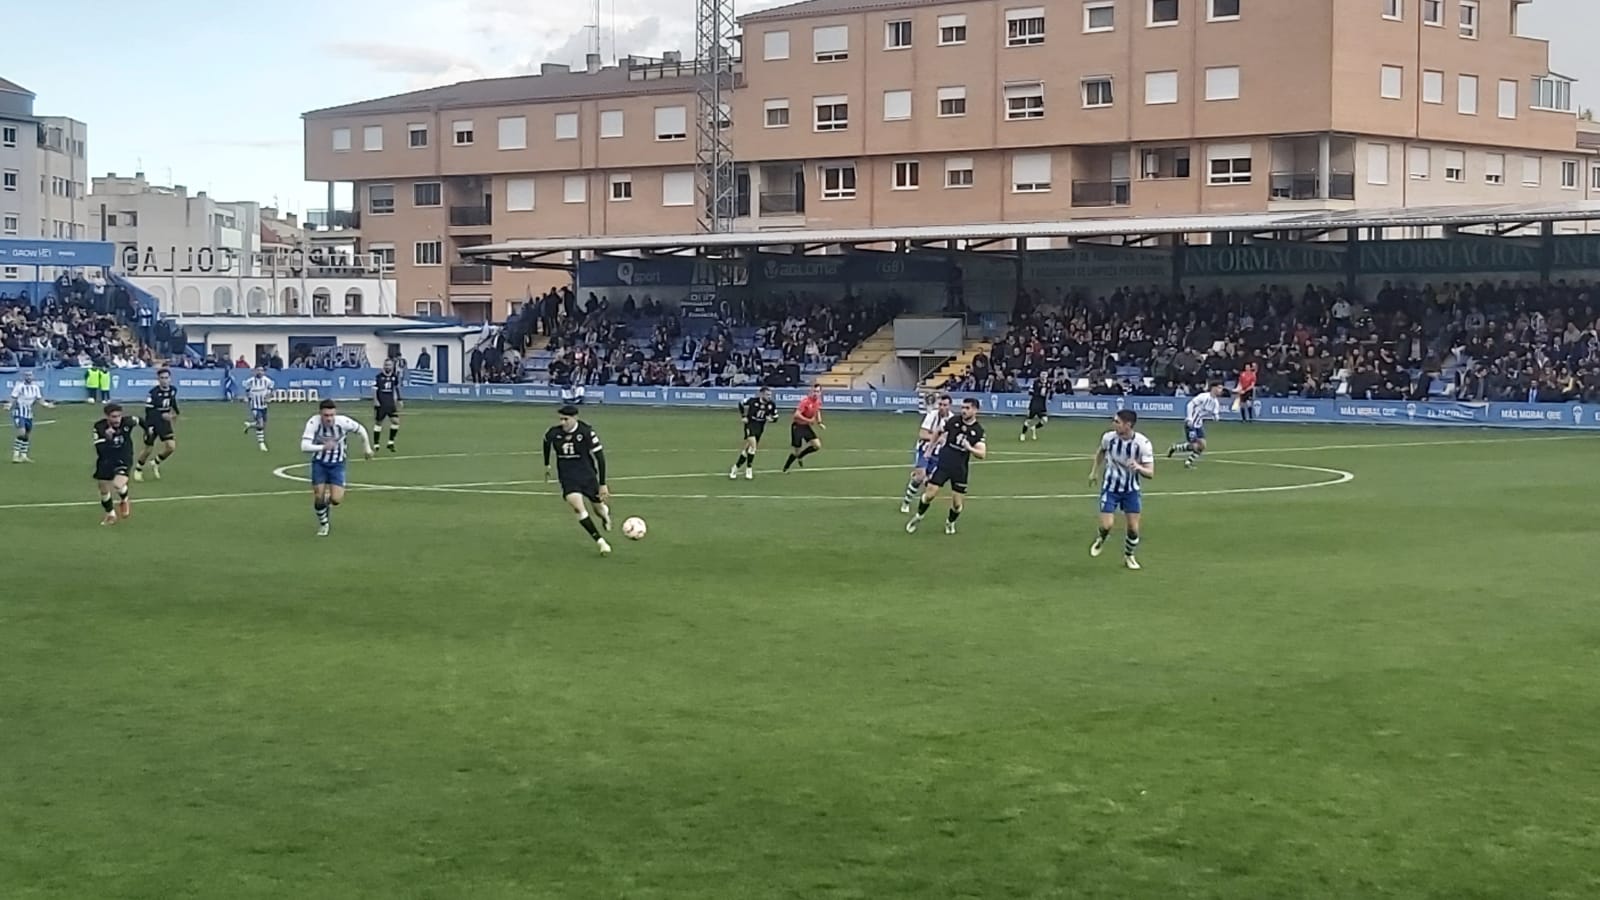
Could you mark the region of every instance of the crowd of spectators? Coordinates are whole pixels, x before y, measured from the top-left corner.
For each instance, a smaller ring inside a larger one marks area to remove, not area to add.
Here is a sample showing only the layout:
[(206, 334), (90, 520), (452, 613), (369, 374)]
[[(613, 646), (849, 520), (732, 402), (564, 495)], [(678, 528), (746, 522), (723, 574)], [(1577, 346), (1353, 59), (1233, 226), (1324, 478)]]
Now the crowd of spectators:
[[(668, 385), (684, 387), (795, 383), (803, 368), (823, 366), (842, 355), (893, 318), (900, 306), (896, 299), (824, 298), (796, 292), (710, 304), (689, 303), (670, 310), (647, 294), (641, 300), (628, 293), (617, 305), (592, 292), (583, 302), (568, 288), (525, 303), (500, 332), (471, 352), (468, 367), (474, 382), (509, 382), (543, 378), (557, 385)], [(547, 360), (542, 373), (524, 364), (533, 355)]]
[(148, 346), (142, 345), (110, 311), (99, 311), (93, 304), (81, 302), (70, 292), (64, 300), (53, 294), (37, 304), (25, 296), (0, 294), (0, 367), (139, 367), (153, 364), (154, 358)]
[(1369, 298), (1310, 284), (1298, 292), (1274, 285), (1249, 292), (1125, 289), (1095, 298), (1030, 291), (1019, 297), (1010, 332), (950, 383), (951, 390), (1011, 390), (1045, 372), (1067, 392), (1077, 388), (1091, 393), (1171, 395), (1198, 391), (1209, 379), (1231, 380), (1248, 361), (1259, 364), (1261, 391), (1267, 395), (1330, 398), (1421, 400), (1442, 396), (1471, 401), (1598, 402), (1600, 393), (1600, 287), (1559, 282), (1548, 285), (1448, 282), (1436, 285), (1402, 286), (1386, 283)]

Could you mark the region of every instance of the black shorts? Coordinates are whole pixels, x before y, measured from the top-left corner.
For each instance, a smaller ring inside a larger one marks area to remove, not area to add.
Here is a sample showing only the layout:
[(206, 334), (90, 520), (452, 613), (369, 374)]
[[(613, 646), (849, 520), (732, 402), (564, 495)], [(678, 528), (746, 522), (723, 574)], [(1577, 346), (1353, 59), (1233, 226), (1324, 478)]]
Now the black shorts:
[(174, 439), (175, 435), (173, 422), (161, 415), (157, 414), (143, 420), (144, 432), (143, 441), (145, 446), (152, 446), (158, 441), (169, 441)]
[(96, 481), (103, 482), (113, 481), (116, 477), (127, 477), (132, 466), (131, 462), (122, 460), (97, 460), (93, 477)]
[(560, 478), (560, 490), (563, 497), (576, 493), (593, 502), (600, 502), (599, 490), (600, 486), (596, 476), (569, 478), (564, 477)]
[(744, 423), (743, 431), (745, 439), (753, 439), (758, 442), (762, 439), (764, 432), (765, 422), (753, 421), (748, 421)]
[(965, 495), (968, 489), (969, 466), (964, 463), (947, 463), (941, 460), (928, 480), (930, 484), (940, 487), (949, 484), (954, 493)]
[(399, 413), (397, 401), (392, 399), (386, 400), (381, 399), (374, 402), (374, 407), (375, 419), (380, 420), (396, 418)]
[(813, 426), (796, 423), (791, 425), (791, 446), (796, 448), (804, 446), (817, 438), (816, 432)]
[(1027, 414), (1029, 418), (1040, 418), (1046, 416), (1048, 411), (1047, 402), (1044, 398), (1031, 398)]
[(1251, 403), (1254, 401), (1255, 393), (1255, 389), (1253, 388), (1239, 392), (1239, 399), (1241, 403)]

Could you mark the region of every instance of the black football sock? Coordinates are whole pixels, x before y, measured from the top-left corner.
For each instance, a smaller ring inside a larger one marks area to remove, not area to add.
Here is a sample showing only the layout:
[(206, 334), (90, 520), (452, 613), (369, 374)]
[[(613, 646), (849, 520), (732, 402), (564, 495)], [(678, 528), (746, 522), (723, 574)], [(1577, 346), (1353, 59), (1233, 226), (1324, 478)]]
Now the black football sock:
[(783, 471), (788, 472), (797, 460), (797, 457), (795, 453), (791, 452), (783, 466)]
[(797, 460), (802, 460), (806, 457), (817, 451), (819, 448), (812, 446), (808, 446), (799, 453)]
[(389, 436), (388, 441), (390, 445), (395, 444), (399, 430), (398, 426), (391, 426), (389, 429)]
[(925, 499), (918, 502), (916, 517), (920, 518), (926, 515), (931, 505), (931, 501)]
[(127, 502), (129, 495), (129, 487), (124, 486), (119, 488), (117, 492), (119, 500), (123, 502)]
[(749, 460), (748, 454), (742, 453), (737, 458), (734, 468), (737, 469), (744, 467)]
[(1109, 535), (1111, 529), (1103, 526), (1098, 528), (1098, 536), (1101, 541), (1105, 540)]
[(1125, 544), (1125, 556), (1133, 557), (1135, 554), (1140, 542), (1140, 536), (1138, 532), (1134, 531), (1128, 531), (1126, 535)]
[(114, 505), (111, 494), (102, 494), (101, 496), (100, 503), (104, 511), (108, 513), (112, 511)]
[(961, 510), (952, 507), (949, 511), (947, 517), (947, 521), (952, 524), (956, 522), (961, 515)]
[(156, 460), (158, 464), (165, 463), (169, 460), (174, 451), (166, 450), (159, 453)]
[(586, 531), (593, 540), (600, 541), (602, 538), (592, 518), (588, 515), (584, 515), (579, 521), (580, 526)]

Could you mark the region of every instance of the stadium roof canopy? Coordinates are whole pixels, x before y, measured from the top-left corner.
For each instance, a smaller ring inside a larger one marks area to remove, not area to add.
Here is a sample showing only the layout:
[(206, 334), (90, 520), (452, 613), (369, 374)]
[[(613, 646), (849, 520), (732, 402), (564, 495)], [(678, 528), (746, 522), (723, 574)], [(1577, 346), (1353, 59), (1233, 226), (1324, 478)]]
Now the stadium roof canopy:
[(516, 240), (461, 249), (462, 257), (493, 264), (567, 268), (576, 255), (637, 252), (653, 255), (724, 255), (732, 251), (782, 247), (800, 249), (885, 244), (924, 249), (956, 247), (979, 249), (1005, 241), (1032, 239), (1096, 240), (1120, 237), (1122, 245), (1135, 245), (1163, 236), (1215, 233), (1235, 233), (1271, 239), (1301, 239), (1354, 229), (1446, 227), (1455, 229), (1486, 228), (1492, 236), (1544, 223), (1600, 220), (1600, 200), (1560, 204), (1512, 204), (1435, 206), (1377, 210), (1333, 210), (1203, 216), (1090, 218), (1047, 222), (834, 229), (801, 229), (667, 235), (620, 235)]

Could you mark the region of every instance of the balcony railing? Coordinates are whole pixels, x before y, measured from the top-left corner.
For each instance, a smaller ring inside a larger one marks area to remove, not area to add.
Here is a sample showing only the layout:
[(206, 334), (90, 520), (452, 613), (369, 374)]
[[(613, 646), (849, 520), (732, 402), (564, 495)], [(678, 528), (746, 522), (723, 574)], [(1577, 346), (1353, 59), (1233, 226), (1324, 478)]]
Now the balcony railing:
[(492, 211), (489, 207), (479, 206), (452, 206), (449, 210), (449, 224), (453, 226), (476, 227), (488, 226), (492, 224)]
[(804, 212), (803, 198), (795, 193), (762, 193), (759, 197), (758, 207), (760, 216), (777, 216), (796, 215)]
[(1072, 186), (1072, 205), (1076, 207), (1107, 207), (1128, 205), (1131, 201), (1131, 188), (1129, 179), (1114, 179), (1105, 181), (1073, 181)]
[(1323, 194), (1320, 176), (1314, 173), (1279, 172), (1270, 174), (1270, 200), (1307, 200), (1328, 199), (1355, 200), (1355, 178), (1352, 172), (1330, 172), (1327, 193)]
[(306, 212), (306, 223), (309, 228), (317, 230), (329, 230), (360, 229), (361, 212), (354, 210), (311, 209)]
[(487, 285), (492, 282), (493, 266), (477, 264), (452, 265), (449, 270), (449, 284), (459, 286), (470, 286)]

